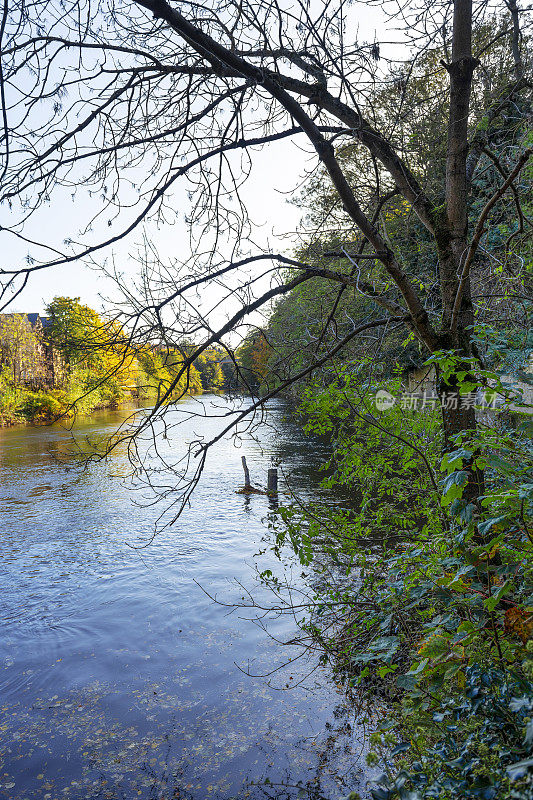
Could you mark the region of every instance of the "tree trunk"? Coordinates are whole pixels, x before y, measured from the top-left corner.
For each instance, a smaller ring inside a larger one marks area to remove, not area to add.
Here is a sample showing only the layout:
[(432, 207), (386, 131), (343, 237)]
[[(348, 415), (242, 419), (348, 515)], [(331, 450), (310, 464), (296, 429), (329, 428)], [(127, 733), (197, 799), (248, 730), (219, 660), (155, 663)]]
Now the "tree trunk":
[[(439, 269), (443, 307), (441, 337), (442, 349), (452, 350), (460, 357), (465, 357), (467, 369), (473, 354), (471, 335), (474, 318), (469, 274), (462, 275), (468, 244), (468, 197), (469, 185), (467, 175), (468, 137), (468, 120), (473, 72), (478, 62), (472, 56), (472, 0), (454, 0), (452, 59), (450, 64), (445, 65), (450, 77), (450, 99), (446, 172), (446, 213), (441, 217), (436, 235), (439, 257)], [(453, 373), (447, 381), (438, 380), (437, 387), (442, 409), (445, 450), (453, 450), (456, 446), (453, 437), (462, 432), (476, 429), (475, 408), (459, 392), (459, 380)], [(483, 490), (483, 473), (471, 463), (463, 466), (469, 474), (463, 497), (467, 502), (475, 502)], [(461, 300), (455, 309), (458, 292)]]
[[(471, 430), (475, 431), (477, 426), (475, 409), (470, 399), (459, 393), (457, 380), (453, 374), (447, 383), (443, 379), (437, 380), (437, 390), (441, 404), (444, 436), (444, 452), (450, 452), (458, 447), (453, 438), (458, 434)], [(468, 473), (468, 480), (462, 497), (466, 503), (477, 503), (478, 497), (484, 493), (484, 472), (473, 464), (476, 454), (475, 452), (473, 458), (462, 466)]]

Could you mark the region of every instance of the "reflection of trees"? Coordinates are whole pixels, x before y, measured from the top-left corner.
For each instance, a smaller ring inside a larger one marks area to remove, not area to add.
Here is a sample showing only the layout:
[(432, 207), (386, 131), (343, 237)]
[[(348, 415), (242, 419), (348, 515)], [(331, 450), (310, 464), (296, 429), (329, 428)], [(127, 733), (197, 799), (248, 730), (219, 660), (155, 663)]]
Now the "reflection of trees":
[[(312, 800), (331, 800), (332, 794), (344, 791), (352, 791), (360, 786), (359, 763), (364, 750), (363, 743), (354, 738), (354, 730), (348, 718), (354, 716), (354, 711), (346, 704), (339, 704), (333, 711), (333, 723), (326, 723), (326, 735), (319, 741), (313, 739), (314, 766), (309, 768), (309, 778), (296, 781), (288, 769), (280, 780), (271, 780), (266, 776), (246, 783), (246, 789), (250, 791), (252, 800)], [(309, 746), (309, 740), (303, 740), (297, 744), (301, 747)], [(343, 756), (350, 765), (343, 769)], [(358, 749), (354, 752), (353, 745)]]
[[(74, 429), (70, 420), (53, 426), (0, 428), (0, 463), (3, 468), (15, 472), (25, 463), (45, 468), (49, 466), (55, 469), (61, 464), (63, 469), (75, 466), (80, 454), (80, 448), (87, 453), (92, 452), (94, 440), (98, 437), (102, 440), (108, 435), (102, 429), (116, 424), (131, 413), (126, 410), (122, 412), (112, 411), (97, 411), (90, 419), (78, 420)], [(116, 462), (120, 461), (118, 452)]]

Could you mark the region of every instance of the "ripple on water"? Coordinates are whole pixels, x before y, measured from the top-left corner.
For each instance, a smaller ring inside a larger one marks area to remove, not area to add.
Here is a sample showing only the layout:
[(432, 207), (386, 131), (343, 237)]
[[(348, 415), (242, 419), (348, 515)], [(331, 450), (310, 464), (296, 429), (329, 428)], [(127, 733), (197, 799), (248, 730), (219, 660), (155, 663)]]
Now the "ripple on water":
[[(341, 797), (363, 781), (356, 723), (334, 685), (321, 672), (313, 672), (302, 687), (285, 690), (302, 679), (313, 665), (298, 661), (274, 676), (274, 687), (263, 678), (249, 678), (242, 670), (258, 675), (268, 673), (293, 651), (279, 646), (245, 615), (213, 603), (203, 589), (232, 603), (243, 593), (232, 579), (253, 586), (255, 554), (268, 533), (263, 521), (270, 511), (267, 497), (234, 494), (242, 482), (241, 454), (246, 453), (255, 484), (264, 483), (271, 457), (282, 460), (297, 490), (307, 497), (316, 486), (321, 444), (307, 441), (285, 416), (284, 405), (276, 402), (269, 414), (277, 429), (264, 428), (258, 442), (246, 442), (240, 450), (227, 441), (219, 442), (186, 516), (146, 547), (162, 506), (144, 507), (103, 465), (94, 465), (81, 475), (56, 462), (53, 451), (65, 453), (69, 432), (58, 428), (16, 429), (0, 431), (0, 476), (5, 495), (0, 501), (0, 617), (3, 623), (0, 638), (0, 797), (9, 800), (84, 800), (88, 798), (182, 800), (289, 797), (276, 783), (302, 781), (314, 796)], [(166, 445), (176, 458), (185, 440), (200, 430), (207, 438), (213, 435), (214, 421), (195, 418), (181, 426)], [(79, 425), (80, 435), (109, 432), (121, 415), (106, 413)], [(277, 636), (291, 638), (290, 624), (279, 620), (273, 630)], [(209, 396), (183, 403), (184, 410), (199, 409)], [(122, 455), (116, 454), (111, 473), (123, 470)], [(260, 564), (270, 565), (268, 553)]]

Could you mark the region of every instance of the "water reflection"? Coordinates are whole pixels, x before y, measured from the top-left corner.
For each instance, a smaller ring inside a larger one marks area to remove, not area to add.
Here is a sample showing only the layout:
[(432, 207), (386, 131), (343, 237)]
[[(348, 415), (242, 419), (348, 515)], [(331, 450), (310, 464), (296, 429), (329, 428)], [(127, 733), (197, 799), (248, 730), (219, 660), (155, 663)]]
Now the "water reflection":
[[(240, 458), (245, 451), (255, 482), (265, 481), (270, 459), (282, 460), (295, 488), (308, 496), (317, 491), (316, 468), (324, 455), (320, 443), (308, 441), (286, 416), (283, 403), (274, 403), (268, 412), (272, 426), (262, 430), (260, 440), (237, 449), (228, 441), (219, 442), (185, 517), (142, 550), (131, 547), (149, 539), (161, 507), (142, 507), (121, 481), (110, 477), (126, 467), (119, 451), (110, 465), (92, 464), (83, 474), (56, 459), (70, 448), (68, 431), (60, 428), (21, 428), (0, 431), (0, 587), (1, 638), (0, 643), (0, 797), (15, 800), (73, 798), (185, 798), (189, 800), (307, 796), (337, 798), (358, 787), (361, 777), (357, 724), (333, 684), (317, 671), (299, 687), (285, 691), (286, 675), (282, 672), (276, 685), (242, 674), (251, 665), (255, 674), (266, 673), (290, 656), (290, 648), (280, 648), (241, 612), (228, 615), (228, 609), (213, 603), (199, 585), (233, 603), (239, 600), (239, 590), (233, 578), (248, 586), (253, 581), (255, 556), (268, 534), (262, 521), (271, 508), (267, 496), (235, 494), (242, 481)], [(169, 435), (169, 453), (178, 453), (184, 441), (199, 432), (210, 437), (212, 422), (195, 417)], [(78, 425), (77, 434), (90, 435), (110, 431), (122, 415), (108, 411)], [(271, 630), (277, 638), (290, 638), (290, 622), (279, 618)], [(298, 683), (311, 665), (300, 661), (291, 666), (292, 683)], [(261, 569), (268, 567), (270, 555), (261, 556)], [(198, 399), (190, 401), (192, 410), (198, 410)]]

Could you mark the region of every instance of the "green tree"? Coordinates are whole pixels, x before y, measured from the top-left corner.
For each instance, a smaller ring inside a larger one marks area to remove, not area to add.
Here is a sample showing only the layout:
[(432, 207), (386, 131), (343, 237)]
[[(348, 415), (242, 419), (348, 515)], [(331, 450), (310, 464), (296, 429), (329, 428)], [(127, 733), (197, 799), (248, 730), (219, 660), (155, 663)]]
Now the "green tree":
[(72, 298), (57, 296), (46, 306), (46, 314), (48, 318), (47, 336), (54, 345), (62, 354), (69, 366), (82, 365), (89, 367), (97, 365), (105, 347), (106, 339), (110, 342), (109, 329), (104, 324), (97, 312), (80, 302), (80, 298)]
[(225, 379), (221, 364), (222, 353), (216, 348), (211, 348), (203, 352), (194, 362), (194, 366), (200, 374), (203, 389), (224, 389)]

